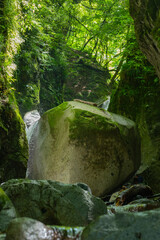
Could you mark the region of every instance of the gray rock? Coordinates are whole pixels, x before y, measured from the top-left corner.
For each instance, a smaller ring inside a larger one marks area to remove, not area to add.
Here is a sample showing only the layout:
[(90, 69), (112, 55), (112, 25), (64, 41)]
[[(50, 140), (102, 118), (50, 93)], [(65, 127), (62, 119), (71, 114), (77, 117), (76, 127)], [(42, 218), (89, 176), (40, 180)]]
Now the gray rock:
[(53, 225), (76, 226), (82, 226), (86, 225), (98, 216), (106, 213), (107, 209), (105, 203), (101, 199), (97, 198), (92, 195), (87, 191), (75, 184), (64, 184), (59, 182), (48, 180), (38, 180), (40, 181), (23, 179), (19, 180), (15, 179), (16, 180), (10, 180), (2, 185), (2, 187), (6, 192), (12, 201), (20, 217), (28, 217), (33, 218), (47, 224)]
[(85, 182), (89, 186), (93, 194), (97, 196), (101, 196), (111, 191), (126, 180), (127, 178), (137, 170), (140, 164), (140, 148), (139, 139), (134, 122), (124, 117), (101, 110), (96, 107), (76, 101), (66, 102), (55, 108), (48, 111), (42, 116), (34, 130), (33, 134), (29, 143), (30, 147), (30, 157), (28, 163), (27, 177), (33, 179), (51, 179), (67, 183)]
[(42, 223), (38, 221), (28, 218), (15, 218), (10, 224), (7, 230), (6, 235), (6, 240), (53, 240), (54, 235), (54, 231), (50, 228), (46, 226)]
[(116, 240), (114, 239), (123, 240), (135, 240), (139, 239), (144, 240), (159, 240), (160, 238), (160, 208), (159, 210), (155, 210), (142, 212), (138, 213), (118, 213), (114, 215), (107, 215), (101, 216), (96, 220), (87, 226), (83, 231), (81, 239), (84, 240)]
[(0, 187), (0, 232), (4, 232), (7, 228), (10, 222), (11, 221), (15, 218), (17, 217), (16, 211), (12, 203), (8, 197), (2, 189)]

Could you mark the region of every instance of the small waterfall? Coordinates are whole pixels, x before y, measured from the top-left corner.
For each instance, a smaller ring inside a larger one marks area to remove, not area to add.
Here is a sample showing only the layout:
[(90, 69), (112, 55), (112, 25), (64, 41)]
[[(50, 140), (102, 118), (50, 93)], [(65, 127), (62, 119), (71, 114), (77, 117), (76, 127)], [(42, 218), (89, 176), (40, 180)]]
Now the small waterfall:
[(108, 109), (110, 102), (110, 95), (109, 97), (108, 95), (107, 100), (104, 101), (102, 105), (102, 109), (107, 110), (108, 110)]
[[(40, 120), (40, 115), (38, 111), (36, 110), (32, 110), (34, 111), (28, 112), (26, 113), (24, 117), (24, 122), (26, 126), (26, 134), (29, 146), (29, 154), (31, 157), (31, 153), (35, 146), (34, 137), (33, 139), (33, 135), (35, 132), (38, 124), (39, 118)], [(28, 160), (28, 164), (26, 175), (27, 178), (29, 175), (29, 171), (28, 169), (31, 169), (31, 165), (32, 165), (31, 161)]]
[(26, 134), (28, 142), (29, 144), (31, 142), (31, 138), (35, 129), (36, 129), (38, 122), (38, 120), (34, 122), (33, 123), (29, 128), (26, 128)]
[(34, 111), (27, 112), (24, 116), (24, 120), (27, 130), (32, 124), (33, 126), (33, 122), (34, 123), (40, 119), (40, 115), (38, 111), (36, 110), (32, 110)]
[(29, 143), (31, 138), (31, 137), (35, 128), (36, 128), (39, 118), (40, 120), (40, 115), (38, 111), (36, 110), (32, 110), (34, 111), (27, 112), (24, 117), (24, 122), (26, 126), (26, 133), (28, 141)]

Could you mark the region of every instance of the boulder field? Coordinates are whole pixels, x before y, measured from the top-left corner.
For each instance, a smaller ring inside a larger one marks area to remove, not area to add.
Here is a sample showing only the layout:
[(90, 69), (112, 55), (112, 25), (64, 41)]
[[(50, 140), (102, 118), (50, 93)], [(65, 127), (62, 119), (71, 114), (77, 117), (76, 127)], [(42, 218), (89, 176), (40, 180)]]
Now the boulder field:
[(28, 163), (27, 177), (31, 179), (49, 179), (67, 183), (85, 182), (91, 189), (93, 194), (97, 196), (101, 196), (112, 191), (115, 188), (122, 183), (137, 170), (140, 164), (140, 146), (139, 137), (137, 133), (136, 127), (134, 122), (126, 118), (109, 112), (87, 104), (75, 101), (65, 102), (57, 107), (46, 112), (37, 123), (31, 136), (29, 144), (30, 146), (30, 157)]

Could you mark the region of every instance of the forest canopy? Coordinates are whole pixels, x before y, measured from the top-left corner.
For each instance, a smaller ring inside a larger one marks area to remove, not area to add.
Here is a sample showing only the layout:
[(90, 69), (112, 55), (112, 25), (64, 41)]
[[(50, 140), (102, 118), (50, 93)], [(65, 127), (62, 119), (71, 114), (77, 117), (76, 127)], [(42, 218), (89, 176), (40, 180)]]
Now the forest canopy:
[(48, 1), (30, 1), (30, 4), (24, 3), (25, 8), (27, 8), (25, 16), (25, 24), (28, 31), (38, 31), (38, 37), (37, 41), (46, 47), (52, 47), (61, 43), (64, 49), (64, 44), (74, 49), (86, 52), (97, 60), (102, 66), (107, 67), (114, 68), (118, 65), (119, 61), (122, 57), (130, 36), (131, 32), (133, 32), (133, 21), (129, 14), (128, 5), (128, 1), (124, 0), (118, 1), (109, 0), (75, 1)]
[[(41, 102), (45, 102), (43, 108), (46, 110), (59, 104), (66, 100), (72, 100), (76, 94), (70, 93), (75, 89), (68, 89), (69, 85), (79, 86), (79, 97), (86, 100), (95, 101), (101, 97), (103, 98), (114, 88), (118, 85), (120, 77), (120, 72), (123, 66), (127, 63), (127, 67), (140, 68), (145, 65), (145, 59), (138, 47), (135, 36), (133, 20), (129, 13), (129, 0), (70, 0), (66, 1), (62, 0), (55, 1), (51, 0), (18, 0), (10, 1), (4, 1), (4, 15), (1, 19), (3, 34), (0, 36), (2, 40), (1, 49), (1, 59), (4, 73), (3, 77), (6, 84), (9, 84), (11, 89), (16, 89), (16, 97), (20, 108), (24, 108), (25, 111), (34, 109)], [(106, 79), (102, 84), (101, 80), (94, 80), (94, 84), (90, 84), (85, 94), (82, 93), (86, 87), (84, 83), (79, 83), (83, 77), (81, 75), (82, 69), (76, 70), (76, 64), (82, 63), (86, 66), (89, 64), (96, 69), (101, 67), (101, 75), (106, 74)], [(90, 94), (99, 84), (98, 92)], [(68, 80), (72, 77), (76, 79), (75, 82)], [(147, 66), (146, 71), (149, 71)]]

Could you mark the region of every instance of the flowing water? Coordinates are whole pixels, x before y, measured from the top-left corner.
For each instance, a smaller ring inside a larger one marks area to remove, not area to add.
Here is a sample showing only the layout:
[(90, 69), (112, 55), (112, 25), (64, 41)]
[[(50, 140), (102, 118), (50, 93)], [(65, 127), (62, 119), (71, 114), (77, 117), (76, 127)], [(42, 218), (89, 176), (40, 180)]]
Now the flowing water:
[[(38, 111), (36, 110), (32, 110), (34, 111), (28, 112), (26, 113), (24, 117), (24, 122), (26, 126), (26, 134), (29, 145), (29, 154), (31, 158), (32, 150), (34, 149), (35, 145), (33, 134), (34, 134), (38, 125), (38, 122), (40, 118), (40, 115)], [(29, 174), (29, 169), (33, 168), (32, 167), (32, 162), (28, 160), (28, 164), (27, 168), (26, 177), (29, 177), (30, 173)]]
[(24, 117), (24, 122), (26, 126), (26, 133), (28, 141), (29, 142), (30, 142), (32, 135), (38, 123), (39, 118), (40, 120), (40, 115), (38, 111), (36, 110), (32, 110), (34, 111), (27, 112)]
[(106, 101), (104, 101), (102, 105), (102, 109), (107, 110), (108, 110), (108, 109), (110, 102), (110, 96), (108, 96)]

